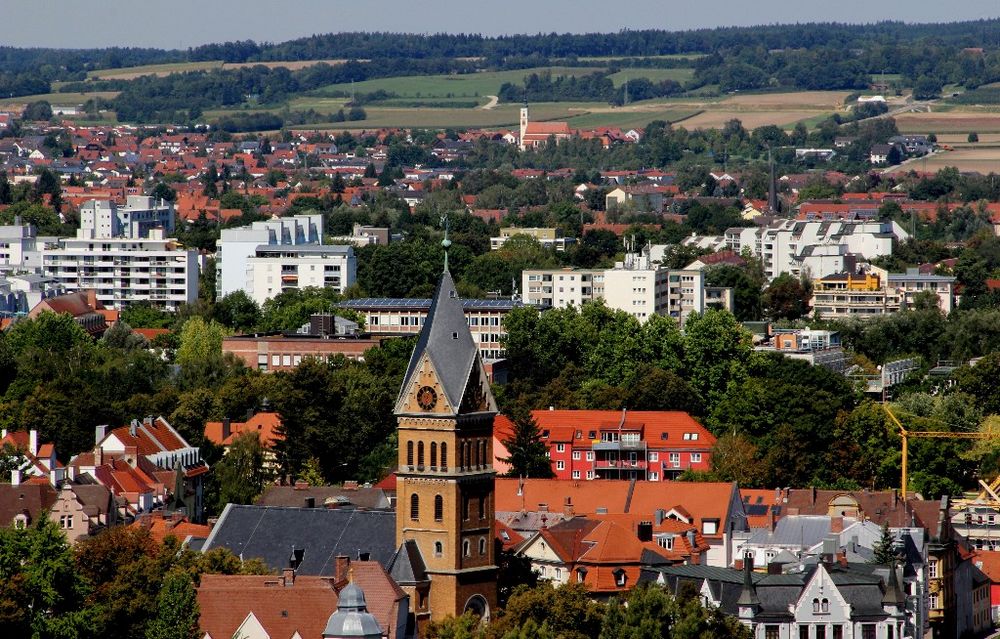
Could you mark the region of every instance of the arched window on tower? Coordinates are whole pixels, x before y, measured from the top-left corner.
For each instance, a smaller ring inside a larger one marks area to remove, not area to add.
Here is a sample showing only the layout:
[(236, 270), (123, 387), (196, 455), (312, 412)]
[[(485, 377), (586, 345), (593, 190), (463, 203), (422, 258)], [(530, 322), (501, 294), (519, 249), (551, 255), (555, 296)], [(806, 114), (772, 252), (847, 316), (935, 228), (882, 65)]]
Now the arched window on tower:
[(462, 442), (462, 466), (463, 470), (468, 470), (470, 463), (470, 450), (469, 441)]
[(430, 465), (432, 470), (436, 470), (437, 464), (437, 442), (432, 442), (430, 446)]
[(481, 537), (479, 541), (479, 555), (482, 556), (486, 555), (487, 545), (486, 547), (487, 542), (485, 537)]
[(472, 464), (474, 468), (478, 468), (480, 465), (480, 454), (478, 442), (472, 442), (473, 454), (473, 464)]
[(413, 521), (419, 521), (419, 498), (417, 494), (411, 494), (410, 501), (410, 519)]
[(490, 465), (487, 456), (487, 445), (486, 440), (481, 440), (479, 444), (480, 451), (479, 456), (480, 461), (480, 465), (484, 467)]
[(448, 470), (447, 443), (446, 442), (442, 442), (440, 448), (440, 468), (443, 472)]
[(471, 545), (470, 540), (466, 539), (463, 542), (463, 556), (467, 557), (471, 557)]
[(443, 497), (440, 495), (436, 495), (434, 499), (434, 520), (439, 522), (443, 520)]
[(424, 465), (424, 442), (420, 441), (417, 445), (417, 465), (418, 469), (423, 469)]
[(412, 467), (414, 464), (414, 443), (412, 440), (407, 442), (407, 466)]
[(486, 519), (486, 515), (485, 500), (486, 500), (485, 496), (480, 496), (478, 499), (478, 515), (480, 520)]

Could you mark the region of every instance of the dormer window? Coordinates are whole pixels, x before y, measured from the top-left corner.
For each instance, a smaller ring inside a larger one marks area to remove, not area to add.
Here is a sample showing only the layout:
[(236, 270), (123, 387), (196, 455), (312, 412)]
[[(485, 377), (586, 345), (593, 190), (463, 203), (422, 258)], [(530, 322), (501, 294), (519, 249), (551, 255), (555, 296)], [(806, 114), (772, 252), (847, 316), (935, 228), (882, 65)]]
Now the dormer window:
[(619, 568), (613, 571), (616, 586), (622, 588), (626, 586), (627, 578), (626, 572), (623, 569)]
[(673, 542), (673, 535), (662, 534), (657, 537), (657, 544), (662, 548), (668, 550), (673, 550), (674, 545)]

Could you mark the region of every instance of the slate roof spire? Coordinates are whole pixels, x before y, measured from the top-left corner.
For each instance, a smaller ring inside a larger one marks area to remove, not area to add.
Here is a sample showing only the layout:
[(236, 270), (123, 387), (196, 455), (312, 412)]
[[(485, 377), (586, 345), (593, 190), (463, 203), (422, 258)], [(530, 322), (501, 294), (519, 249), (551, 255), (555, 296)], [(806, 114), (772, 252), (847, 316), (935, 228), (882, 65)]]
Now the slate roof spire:
[(898, 580), (896, 566), (896, 561), (890, 562), (886, 589), (882, 599), (883, 605), (890, 606), (894, 606), (901, 608), (905, 603), (905, 596), (901, 590)]
[(759, 607), (760, 603), (752, 578), (753, 568), (753, 559), (748, 557), (744, 559), (744, 575), (743, 588), (736, 604), (741, 607)]

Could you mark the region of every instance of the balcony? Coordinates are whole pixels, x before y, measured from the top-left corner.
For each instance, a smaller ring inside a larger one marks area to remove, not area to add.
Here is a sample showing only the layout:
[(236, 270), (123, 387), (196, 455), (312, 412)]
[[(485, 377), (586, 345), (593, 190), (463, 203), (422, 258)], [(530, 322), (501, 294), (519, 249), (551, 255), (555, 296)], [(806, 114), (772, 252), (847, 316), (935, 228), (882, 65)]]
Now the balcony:
[(594, 443), (592, 447), (594, 451), (637, 451), (646, 449), (646, 442), (641, 440), (637, 441), (603, 441)]
[(599, 470), (617, 469), (626, 470), (645, 470), (648, 466), (647, 462), (643, 459), (638, 459), (634, 461), (625, 459), (611, 460), (603, 460), (599, 459), (594, 462), (594, 469)]

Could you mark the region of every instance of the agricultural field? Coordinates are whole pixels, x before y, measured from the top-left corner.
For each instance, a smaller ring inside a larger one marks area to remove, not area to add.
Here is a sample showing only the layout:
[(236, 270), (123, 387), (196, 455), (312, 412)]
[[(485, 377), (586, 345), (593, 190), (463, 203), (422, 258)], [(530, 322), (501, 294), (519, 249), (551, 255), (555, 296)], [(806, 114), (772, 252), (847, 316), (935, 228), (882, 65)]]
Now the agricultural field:
[(99, 97), (111, 100), (118, 95), (118, 91), (95, 91), (93, 92), (81, 93), (75, 92), (39, 94), (35, 95), (23, 96), (7, 99), (0, 99), (0, 106), (5, 105), (25, 105), (32, 102), (44, 100), (53, 105), (81, 105), (90, 99)]
[[(308, 125), (308, 128), (353, 129), (388, 127), (437, 128), (472, 128), (481, 127), (514, 128), (518, 126), (520, 105), (505, 104), (489, 110), (463, 108), (459, 109), (439, 108), (397, 108), (377, 106), (366, 106), (367, 120), (352, 122), (332, 123), (324, 125)], [(575, 115), (587, 114), (586, 105), (579, 103), (545, 103), (531, 106), (531, 117), (535, 120), (568, 120)]]
[(939, 135), (953, 133), (957, 134), (975, 132), (980, 134), (987, 133), (1000, 133), (1000, 113), (993, 114), (966, 110), (952, 110), (943, 112), (921, 113), (906, 113), (895, 116), (895, 121), (901, 133), (927, 134), (932, 133)]
[(1000, 173), (1000, 145), (995, 146), (984, 146), (977, 148), (963, 148), (948, 152), (939, 152), (925, 158), (917, 159), (891, 169), (886, 172), (904, 172), (912, 170), (934, 172), (946, 167), (954, 167), (961, 171), (975, 171), (983, 174)]
[(333, 65), (343, 64), (347, 60), (339, 59), (328, 59), (324, 60), (286, 61), (235, 63), (225, 63), (221, 61), (210, 61), (162, 64), (99, 70), (88, 73), (88, 78), (108, 80), (114, 79), (129, 80), (148, 75), (164, 76), (177, 73), (218, 69), (228, 70), (261, 65), (270, 68), (285, 67), (292, 71), (298, 70), (321, 63)]
[(538, 67), (509, 71), (487, 72), (476, 73), (422, 76), (407, 76), (377, 79), (357, 82), (352, 85), (348, 83), (329, 85), (316, 90), (314, 94), (320, 96), (330, 96), (338, 93), (349, 94), (352, 90), (358, 93), (368, 93), (381, 90), (410, 98), (437, 98), (458, 97), (471, 98), (496, 94), (502, 84), (506, 82), (519, 83), (523, 81), (524, 77), (533, 73), (549, 73), (553, 76), (568, 76), (587, 75), (603, 69), (588, 67)]

